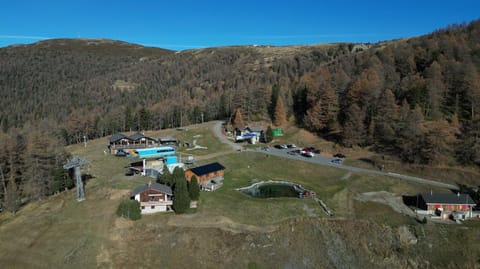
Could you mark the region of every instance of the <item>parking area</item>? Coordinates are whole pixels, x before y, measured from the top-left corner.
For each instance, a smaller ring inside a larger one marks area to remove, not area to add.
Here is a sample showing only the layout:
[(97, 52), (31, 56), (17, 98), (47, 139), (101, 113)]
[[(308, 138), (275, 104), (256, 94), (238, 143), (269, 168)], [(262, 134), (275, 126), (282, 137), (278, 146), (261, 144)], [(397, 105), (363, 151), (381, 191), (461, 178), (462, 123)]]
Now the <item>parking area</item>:
[(280, 145), (276, 145), (272, 147), (263, 147), (257, 148), (257, 151), (261, 151), (269, 154), (287, 158), (301, 160), (319, 164), (337, 166), (342, 164), (343, 160), (342, 158), (334, 158), (326, 157), (321, 155), (321, 150), (313, 147), (298, 148), (293, 144), (284, 144)]

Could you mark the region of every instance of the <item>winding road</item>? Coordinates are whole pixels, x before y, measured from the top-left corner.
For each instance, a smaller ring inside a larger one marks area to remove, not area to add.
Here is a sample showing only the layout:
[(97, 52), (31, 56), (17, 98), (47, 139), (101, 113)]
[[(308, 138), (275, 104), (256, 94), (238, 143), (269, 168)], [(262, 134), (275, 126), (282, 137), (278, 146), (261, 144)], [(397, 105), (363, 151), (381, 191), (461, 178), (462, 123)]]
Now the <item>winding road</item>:
[[(454, 190), (459, 190), (459, 187), (456, 185), (444, 183), (428, 179), (389, 172), (385, 172), (371, 169), (362, 168), (340, 164), (336, 164), (331, 162), (332, 159), (318, 155), (310, 158), (295, 154), (288, 154), (289, 149), (278, 149), (270, 147), (269, 146), (268, 151), (262, 150), (260, 147), (256, 149), (245, 149), (245, 150), (253, 152), (258, 152), (263, 154), (267, 154), (285, 158), (293, 159), (316, 164), (332, 167), (357, 173), (362, 173), (380, 175), (418, 183), (430, 185), (432, 186)], [(228, 144), (236, 151), (244, 149), (241, 145), (233, 142), (225, 137), (221, 129), (223, 122), (219, 121), (214, 124), (213, 129), (214, 133), (222, 143)]]

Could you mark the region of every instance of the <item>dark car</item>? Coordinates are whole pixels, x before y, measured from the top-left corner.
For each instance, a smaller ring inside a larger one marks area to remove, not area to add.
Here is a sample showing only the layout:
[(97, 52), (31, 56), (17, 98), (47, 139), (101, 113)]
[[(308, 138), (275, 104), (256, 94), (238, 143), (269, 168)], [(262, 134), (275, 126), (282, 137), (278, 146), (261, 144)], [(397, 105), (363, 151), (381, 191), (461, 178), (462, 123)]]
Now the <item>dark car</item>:
[(115, 155), (115, 156), (120, 157), (124, 157), (128, 155), (128, 153), (122, 150), (118, 150)]
[(296, 145), (294, 144), (287, 144), (287, 146), (286, 144), (287, 148), (296, 148)]
[(278, 149), (286, 149), (287, 147), (287, 145), (283, 144), (279, 144), (281, 145), (275, 145), (274, 147)]
[(340, 159), (333, 159), (332, 158), (331, 163), (338, 164), (342, 164), (342, 160)]
[(333, 157), (338, 158), (346, 158), (346, 156), (344, 154), (340, 153), (335, 153), (337, 154), (333, 155)]

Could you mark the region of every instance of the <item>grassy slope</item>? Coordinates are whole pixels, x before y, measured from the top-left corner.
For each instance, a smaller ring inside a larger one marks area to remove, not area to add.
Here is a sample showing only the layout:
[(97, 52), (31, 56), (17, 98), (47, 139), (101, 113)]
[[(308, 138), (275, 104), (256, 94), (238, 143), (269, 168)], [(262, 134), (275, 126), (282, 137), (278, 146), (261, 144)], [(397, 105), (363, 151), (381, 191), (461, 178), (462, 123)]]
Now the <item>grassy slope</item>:
[[(172, 130), (146, 134), (151, 136), (164, 135), (184, 136), (185, 141), (198, 134), (197, 143), (209, 149), (190, 152), (206, 157), (220, 149), (225, 154), (199, 163), (218, 161), (227, 167), (224, 188), (212, 193), (202, 193), (199, 208), (191, 214), (179, 216), (172, 214), (159, 214), (143, 217), (140, 221), (132, 222), (117, 218), (114, 213), (121, 199), (138, 184), (148, 182), (148, 178), (124, 176), (125, 165), (131, 160), (104, 155), (106, 139), (90, 141), (86, 149), (79, 145), (69, 147), (70, 151), (91, 161), (91, 167), (84, 169), (95, 177), (86, 184), (87, 201), (76, 203), (74, 190), (25, 206), (15, 217), (4, 212), (0, 216), (0, 263), (20, 268), (40, 268), (149, 267), (156, 266), (179, 268), (194, 264), (201, 268), (217, 267), (221, 258), (221, 267), (233, 266), (233, 268), (286, 266), (300, 263), (332, 268), (337, 264), (371, 264), (373, 260), (388, 257), (394, 261), (403, 255), (430, 258), (433, 253), (443, 253), (442, 257), (429, 261), (434, 265), (462, 265), (463, 257), (480, 257), (479, 243), (471, 238), (480, 235), (477, 221), (464, 226), (430, 224), (422, 226), (382, 205), (370, 202), (359, 202), (352, 199), (355, 193), (384, 190), (400, 194), (411, 194), (431, 189), (421, 185), (408, 184), (392, 179), (375, 176), (351, 174), (335, 169), (248, 152), (230, 152), (225, 145), (216, 145), (210, 131), (211, 122), (183, 131)], [(329, 205), (336, 215), (336, 219), (331, 222), (313, 201), (290, 198), (282, 199), (254, 199), (240, 193), (233, 189), (251, 184), (255, 180), (265, 180), (269, 179), (293, 181), (313, 190)], [(383, 239), (370, 239), (381, 230), (387, 237), (395, 235), (395, 228), (402, 224), (412, 228), (420, 239), (416, 246), (398, 248)], [(350, 254), (353, 260), (339, 261), (334, 252)], [(319, 243), (310, 242), (309, 237), (317, 239)], [(277, 258), (273, 260), (268, 257), (273, 253)], [(329, 239), (335, 242), (333, 251)], [(365, 249), (367, 242), (373, 245)], [(444, 248), (447, 243), (453, 248)]]

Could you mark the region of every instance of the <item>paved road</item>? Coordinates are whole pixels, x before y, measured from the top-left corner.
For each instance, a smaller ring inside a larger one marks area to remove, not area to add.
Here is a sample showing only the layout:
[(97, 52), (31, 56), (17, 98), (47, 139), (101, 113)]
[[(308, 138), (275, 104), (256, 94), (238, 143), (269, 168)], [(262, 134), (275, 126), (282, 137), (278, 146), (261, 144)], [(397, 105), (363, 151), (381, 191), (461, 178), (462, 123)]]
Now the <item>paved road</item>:
[[(437, 187), (455, 190), (459, 190), (459, 186), (427, 179), (395, 173), (357, 167), (349, 166), (342, 164), (336, 164), (331, 162), (332, 159), (320, 155), (316, 155), (313, 157), (307, 157), (297, 154), (289, 154), (287, 153), (293, 149), (277, 149), (269, 146), (268, 151), (262, 149), (259, 147), (255, 149), (247, 149), (250, 151), (259, 152), (280, 157), (293, 159), (336, 168), (358, 173), (363, 173), (372, 174), (396, 178), (401, 180), (405, 180)], [(218, 121), (214, 126), (214, 133), (220, 140), (223, 143), (229, 144), (234, 150), (240, 150), (244, 148), (241, 145), (227, 139), (223, 134), (221, 128), (223, 121)]]

